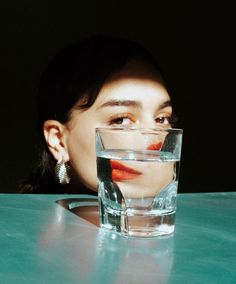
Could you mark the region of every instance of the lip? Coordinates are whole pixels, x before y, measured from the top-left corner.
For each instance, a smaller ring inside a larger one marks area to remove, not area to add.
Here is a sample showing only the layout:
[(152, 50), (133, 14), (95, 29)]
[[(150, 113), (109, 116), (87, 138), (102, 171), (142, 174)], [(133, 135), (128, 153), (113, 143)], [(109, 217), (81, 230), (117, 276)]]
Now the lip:
[(160, 150), (162, 146), (162, 142), (160, 142), (152, 144), (147, 147), (147, 150)]
[(114, 181), (118, 181), (134, 179), (141, 175), (142, 173), (132, 168), (128, 167), (123, 164), (119, 162), (114, 160), (110, 160), (110, 163), (112, 171), (112, 180)]

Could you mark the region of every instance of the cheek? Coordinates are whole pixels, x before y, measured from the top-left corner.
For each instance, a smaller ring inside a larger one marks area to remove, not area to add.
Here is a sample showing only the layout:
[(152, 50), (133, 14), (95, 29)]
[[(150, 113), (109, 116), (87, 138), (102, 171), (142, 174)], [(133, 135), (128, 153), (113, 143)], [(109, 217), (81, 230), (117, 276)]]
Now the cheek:
[(95, 134), (91, 132), (77, 132), (76, 134), (70, 137), (68, 150), (70, 159), (70, 163), (75, 172), (78, 176), (78, 177), (82, 182), (84, 184), (92, 190), (96, 190), (97, 185), (96, 180), (96, 162), (95, 139)]

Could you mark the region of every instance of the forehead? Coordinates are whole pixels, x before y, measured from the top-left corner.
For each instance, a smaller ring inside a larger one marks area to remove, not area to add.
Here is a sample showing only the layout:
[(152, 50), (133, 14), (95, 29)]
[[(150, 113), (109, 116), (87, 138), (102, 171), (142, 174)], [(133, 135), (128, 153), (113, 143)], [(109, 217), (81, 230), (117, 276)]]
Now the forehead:
[(105, 83), (100, 92), (94, 104), (94, 107), (98, 107), (101, 105), (106, 103), (107, 101), (114, 100), (118, 101), (119, 100), (131, 100), (135, 101), (140, 102), (140, 104), (148, 103), (155, 104), (161, 104), (165, 101), (170, 100), (169, 94), (161, 82), (152, 80), (147, 78), (138, 78), (130, 77), (132, 78), (125, 77), (121, 78)]
[(121, 79), (110, 82), (105, 84), (101, 90), (99, 94), (98, 99), (102, 99), (102, 100), (113, 97), (118, 97), (123, 99), (128, 98), (132, 99), (131, 98), (135, 99), (142, 98), (141, 96), (143, 96), (148, 99), (149, 97), (150, 99), (152, 95), (157, 96), (168, 96), (168, 94), (164, 86), (160, 83), (159, 82), (146, 79), (132, 78), (121, 78)]
[(141, 62), (131, 61), (125, 68), (109, 77), (104, 84), (101, 89), (98, 96), (97, 101), (98, 101), (113, 97), (118, 97), (124, 100), (126, 97), (133, 98), (146, 94), (149, 99), (152, 94), (162, 96), (169, 98), (169, 95), (159, 74), (154, 68), (146, 64)]

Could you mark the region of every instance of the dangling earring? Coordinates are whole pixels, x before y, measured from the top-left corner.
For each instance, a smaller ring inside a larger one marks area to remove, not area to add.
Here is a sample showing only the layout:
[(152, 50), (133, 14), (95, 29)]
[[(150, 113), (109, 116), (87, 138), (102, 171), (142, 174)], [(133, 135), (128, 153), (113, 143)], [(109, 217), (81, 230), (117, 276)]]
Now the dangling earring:
[(55, 168), (55, 176), (58, 183), (63, 184), (69, 184), (70, 182), (69, 172), (70, 168), (68, 164), (66, 164), (63, 160), (59, 160), (56, 165)]

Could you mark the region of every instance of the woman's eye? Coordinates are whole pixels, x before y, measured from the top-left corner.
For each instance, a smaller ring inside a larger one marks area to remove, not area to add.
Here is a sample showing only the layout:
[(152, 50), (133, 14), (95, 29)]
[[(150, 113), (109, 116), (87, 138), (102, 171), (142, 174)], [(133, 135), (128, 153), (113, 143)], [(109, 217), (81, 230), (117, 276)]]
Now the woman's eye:
[(171, 125), (172, 123), (172, 118), (170, 116), (166, 117), (165, 116), (161, 116), (159, 117), (158, 117), (155, 119), (156, 123), (160, 124)]
[(172, 114), (171, 116), (162, 116), (158, 117), (154, 120), (156, 120), (156, 123), (161, 124), (173, 126), (177, 121), (178, 119), (176, 115)]
[(118, 116), (120, 117), (113, 118), (109, 121), (109, 125), (128, 125), (133, 123), (133, 121), (130, 117), (124, 116)]

